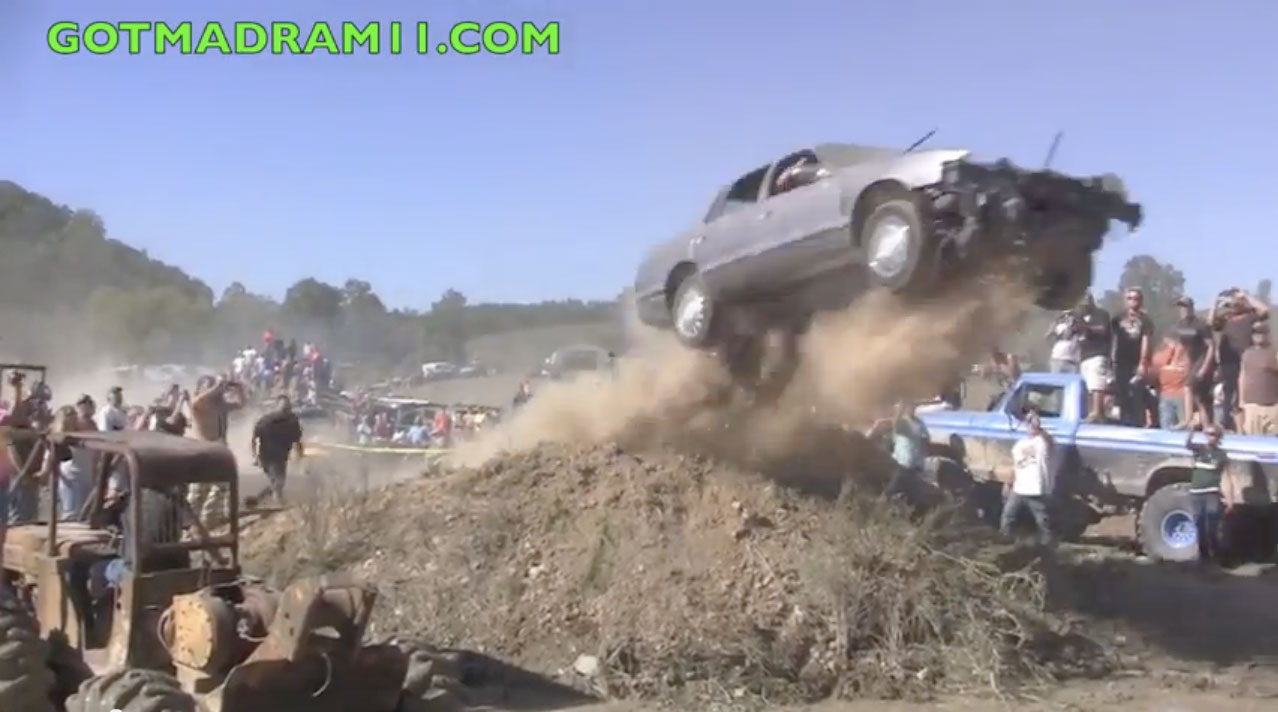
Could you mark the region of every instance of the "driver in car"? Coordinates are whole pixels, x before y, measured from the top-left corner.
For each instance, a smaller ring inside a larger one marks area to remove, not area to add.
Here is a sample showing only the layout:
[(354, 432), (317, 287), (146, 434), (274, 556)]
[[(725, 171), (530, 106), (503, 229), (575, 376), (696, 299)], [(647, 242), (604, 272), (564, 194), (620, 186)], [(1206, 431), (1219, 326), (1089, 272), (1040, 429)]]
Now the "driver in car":
[(805, 155), (801, 157), (781, 172), (776, 179), (777, 194), (783, 193), (797, 187), (810, 184), (829, 175), (828, 171), (820, 165), (814, 157)]

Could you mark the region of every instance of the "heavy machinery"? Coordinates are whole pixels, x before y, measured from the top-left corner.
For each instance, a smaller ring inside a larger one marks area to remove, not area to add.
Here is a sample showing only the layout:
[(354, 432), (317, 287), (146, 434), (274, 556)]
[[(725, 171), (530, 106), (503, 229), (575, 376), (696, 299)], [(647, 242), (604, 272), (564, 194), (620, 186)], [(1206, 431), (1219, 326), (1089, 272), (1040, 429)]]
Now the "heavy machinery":
[[(406, 643), (366, 644), (363, 639), (376, 596), (372, 589), (335, 576), (303, 579), (278, 592), (240, 573), (236, 462), (226, 446), (150, 431), (51, 433), (7, 427), (2, 434), (10, 440), (35, 439), (37, 449), (86, 448), (97, 455), (92, 494), (78, 515), (59, 522), (57, 477), (46, 467), (47, 494), (42, 521), (10, 525), (4, 540), (0, 587), (0, 710), (87, 712), (265, 712), (289, 710), (388, 712), (421, 712), (459, 709), (459, 657)], [(189, 485), (222, 484), (229, 492), (229, 524), (212, 532), (206, 528), (184, 496)]]

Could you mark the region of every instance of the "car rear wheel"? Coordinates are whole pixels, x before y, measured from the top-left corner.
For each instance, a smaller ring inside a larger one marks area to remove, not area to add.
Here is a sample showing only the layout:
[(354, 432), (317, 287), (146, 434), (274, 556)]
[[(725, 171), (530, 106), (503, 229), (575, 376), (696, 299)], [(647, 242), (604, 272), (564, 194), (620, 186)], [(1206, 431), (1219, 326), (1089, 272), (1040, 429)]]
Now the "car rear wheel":
[(871, 279), (876, 285), (898, 293), (909, 292), (925, 286), (933, 275), (927, 267), (929, 263), (928, 254), (933, 241), (923, 224), (918, 205), (909, 191), (897, 190), (882, 193), (873, 200), (870, 212), (860, 228), (858, 241), (865, 251), (865, 260)]
[(676, 291), (671, 304), (671, 313), (675, 335), (683, 345), (693, 348), (702, 349), (712, 346), (715, 340), (715, 330), (716, 308), (700, 274), (693, 273), (683, 279)]

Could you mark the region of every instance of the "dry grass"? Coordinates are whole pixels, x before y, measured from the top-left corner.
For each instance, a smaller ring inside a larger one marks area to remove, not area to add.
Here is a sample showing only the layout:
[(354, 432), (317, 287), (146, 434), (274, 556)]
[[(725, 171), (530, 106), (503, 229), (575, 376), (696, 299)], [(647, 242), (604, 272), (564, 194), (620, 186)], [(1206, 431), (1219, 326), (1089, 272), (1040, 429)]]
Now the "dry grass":
[(830, 696), (921, 697), (943, 689), (1000, 691), (1054, 674), (1059, 628), (1043, 610), (1043, 576), (1032, 567), (1009, 570), (990, 556), (991, 535), (951, 511), (918, 518), (874, 495), (871, 486), (846, 488), (838, 501), (801, 496), (759, 478), (694, 456), (546, 446), (514, 460), (437, 481), (420, 481), (313, 502), (248, 535), (249, 564), (279, 580), (314, 571), (349, 570), (376, 583), (383, 597), (374, 618), (374, 636), (399, 634), (494, 654), (543, 673), (556, 674), (582, 654), (596, 655), (603, 664), (590, 686), (608, 696), (696, 702), (789, 702)]

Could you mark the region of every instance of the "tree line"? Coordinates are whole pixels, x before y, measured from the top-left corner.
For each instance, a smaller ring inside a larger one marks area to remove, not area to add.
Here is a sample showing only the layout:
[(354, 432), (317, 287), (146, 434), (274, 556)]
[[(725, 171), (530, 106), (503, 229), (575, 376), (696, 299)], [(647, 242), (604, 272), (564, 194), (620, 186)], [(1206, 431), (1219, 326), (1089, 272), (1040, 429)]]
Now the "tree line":
[(10, 182), (0, 181), (0, 330), (0, 342), (11, 355), (16, 351), (52, 359), (83, 348), (121, 363), (196, 362), (219, 363), (239, 346), (259, 341), (266, 327), (285, 335), (324, 344), (336, 359), (360, 364), (371, 369), (404, 371), (428, 360), (465, 361), (469, 340), (519, 329), (621, 321), (617, 300), (554, 300), (531, 304), (471, 303), (463, 293), (451, 288), (423, 309), (387, 307), (366, 280), (353, 278), (338, 286), (307, 277), (290, 286), (280, 301), (235, 282), (217, 296), (206, 283), (108, 235), (102, 219), (90, 210), (73, 210)]

